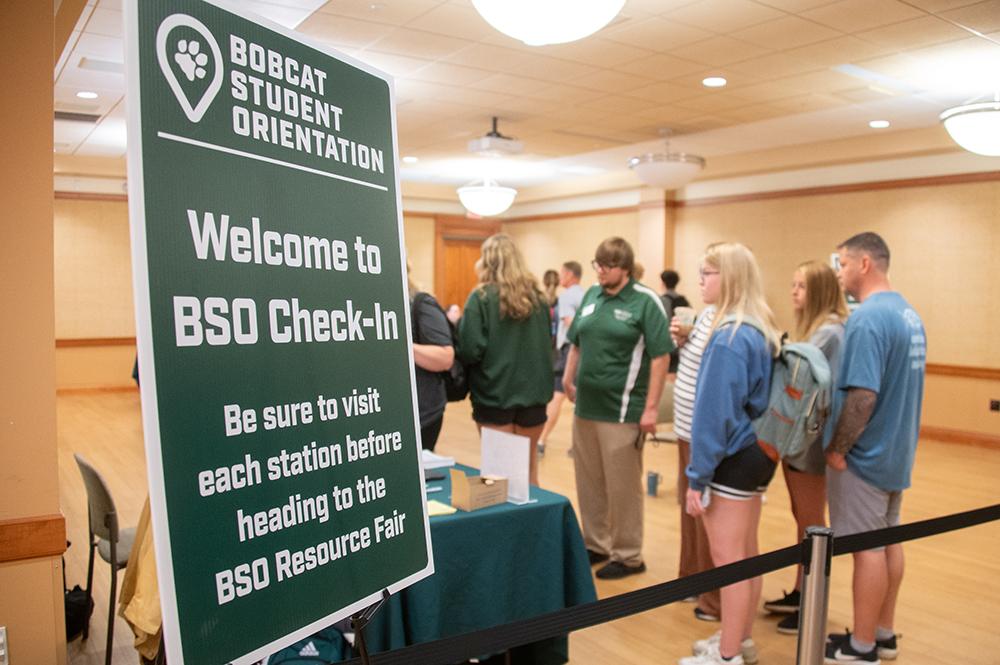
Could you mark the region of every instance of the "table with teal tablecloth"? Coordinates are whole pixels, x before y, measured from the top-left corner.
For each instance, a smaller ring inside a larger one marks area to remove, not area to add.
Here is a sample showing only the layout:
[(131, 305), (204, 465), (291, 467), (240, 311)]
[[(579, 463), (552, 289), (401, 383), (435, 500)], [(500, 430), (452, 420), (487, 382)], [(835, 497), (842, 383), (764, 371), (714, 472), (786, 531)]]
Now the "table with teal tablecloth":
[[(435, 574), (394, 595), (379, 611), (365, 632), (370, 652), (375, 653), (491, 627), (596, 600), (596, 592), (576, 516), (570, 502), (563, 496), (534, 487), (530, 488), (532, 503), (524, 505), (503, 504), (473, 511), (429, 518), (434, 552)], [(564, 637), (535, 643), (511, 651), (512, 662), (537, 664), (564, 663), (568, 658), (568, 640)], [(428, 494), (428, 498), (450, 504), (450, 479), (428, 482), (428, 488), (440, 486), (444, 489)], [(467, 473), (478, 474), (474, 469), (458, 466)]]

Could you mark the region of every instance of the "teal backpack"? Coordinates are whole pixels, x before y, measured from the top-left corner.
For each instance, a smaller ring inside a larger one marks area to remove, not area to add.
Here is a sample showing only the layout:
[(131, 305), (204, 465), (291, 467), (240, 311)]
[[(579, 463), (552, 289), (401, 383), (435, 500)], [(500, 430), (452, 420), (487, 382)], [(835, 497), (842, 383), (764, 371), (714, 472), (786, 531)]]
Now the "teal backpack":
[[(827, 359), (818, 347), (807, 342), (783, 343), (773, 363), (767, 410), (752, 423), (759, 442), (774, 449), (779, 457), (784, 459), (801, 457), (822, 433), (830, 412), (831, 398), (831, 372)], [(742, 322), (764, 333), (763, 326), (757, 321), (748, 317)], [(736, 322), (736, 316), (730, 315), (723, 319), (716, 333), (726, 326)]]

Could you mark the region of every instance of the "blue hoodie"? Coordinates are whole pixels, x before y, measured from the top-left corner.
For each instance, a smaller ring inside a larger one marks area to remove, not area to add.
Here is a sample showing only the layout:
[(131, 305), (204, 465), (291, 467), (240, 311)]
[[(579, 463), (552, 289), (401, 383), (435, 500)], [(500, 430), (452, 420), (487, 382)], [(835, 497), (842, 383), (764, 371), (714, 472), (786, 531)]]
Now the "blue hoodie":
[(772, 357), (768, 343), (759, 331), (749, 325), (740, 325), (733, 334), (732, 324), (716, 329), (706, 348), (698, 375), (691, 440), (691, 461), (686, 471), (691, 489), (701, 491), (709, 484), (719, 463), (724, 459), (756, 443), (757, 438), (752, 427), (752, 420), (764, 412), (768, 403), (772, 364)]

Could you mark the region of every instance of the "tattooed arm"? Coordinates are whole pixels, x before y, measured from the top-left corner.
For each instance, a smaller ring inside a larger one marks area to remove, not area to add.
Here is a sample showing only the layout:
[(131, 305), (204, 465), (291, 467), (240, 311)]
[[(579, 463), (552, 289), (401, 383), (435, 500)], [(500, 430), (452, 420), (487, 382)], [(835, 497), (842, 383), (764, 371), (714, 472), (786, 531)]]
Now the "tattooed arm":
[(848, 390), (840, 417), (837, 423), (833, 438), (826, 450), (826, 457), (828, 465), (836, 470), (844, 470), (846, 466), (846, 455), (855, 444), (860, 437), (868, 423), (874, 410), (877, 394), (870, 390), (859, 388), (852, 388)]

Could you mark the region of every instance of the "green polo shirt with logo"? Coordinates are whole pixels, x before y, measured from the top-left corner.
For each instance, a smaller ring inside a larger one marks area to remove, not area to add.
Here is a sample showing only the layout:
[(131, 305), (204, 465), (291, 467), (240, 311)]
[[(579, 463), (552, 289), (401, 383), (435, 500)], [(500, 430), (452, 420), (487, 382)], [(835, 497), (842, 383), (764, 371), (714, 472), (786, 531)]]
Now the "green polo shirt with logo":
[(567, 335), (568, 340), (579, 348), (579, 363), (577, 371), (577, 396), (575, 414), (582, 418), (607, 422), (638, 423), (645, 406), (649, 383), (649, 372), (651, 360), (674, 350), (663, 305), (658, 295), (652, 290), (630, 279), (618, 294), (610, 296), (597, 284), (586, 292)]

